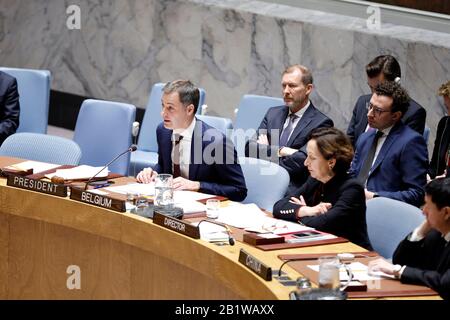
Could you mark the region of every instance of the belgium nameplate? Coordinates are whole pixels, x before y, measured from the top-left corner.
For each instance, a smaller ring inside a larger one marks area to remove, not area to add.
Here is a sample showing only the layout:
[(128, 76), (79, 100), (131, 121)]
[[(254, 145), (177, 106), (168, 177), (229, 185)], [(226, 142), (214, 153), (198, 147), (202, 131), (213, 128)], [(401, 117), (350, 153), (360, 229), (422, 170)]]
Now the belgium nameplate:
[(71, 190), (70, 199), (86, 203), (108, 209), (120, 212), (126, 212), (125, 202), (124, 200), (114, 199), (110, 197), (105, 196), (90, 192), (88, 190), (84, 190), (72, 187)]

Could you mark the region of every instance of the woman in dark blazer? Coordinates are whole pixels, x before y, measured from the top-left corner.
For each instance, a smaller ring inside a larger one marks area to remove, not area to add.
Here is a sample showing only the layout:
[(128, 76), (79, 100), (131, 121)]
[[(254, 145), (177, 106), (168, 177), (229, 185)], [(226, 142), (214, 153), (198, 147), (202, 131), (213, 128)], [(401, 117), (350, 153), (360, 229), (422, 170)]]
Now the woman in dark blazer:
[(444, 116), (439, 122), (436, 135), (432, 157), (430, 164), (429, 173), (431, 179), (435, 179), (437, 177), (449, 176), (448, 167), (450, 161), (450, 91), (450, 80), (439, 88), (439, 95), (443, 96), (444, 102), (447, 109), (447, 113), (449, 116)]
[(287, 220), (296, 221), (321, 231), (327, 232), (347, 239), (354, 243), (371, 250), (371, 246), (368, 238), (366, 222), (366, 205), (364, 189), (360, 183), (348, 176), (347, 172), (353, 157), (353, 147), (348, 137), (336, 128), (318, 128), (312, 132), (310, 139), (307, 144), (307, 156), (305, 164), (311, 174), (306, 183), (293, 193), (280, 200), (274, 205), (273, 212), (274, 217)]

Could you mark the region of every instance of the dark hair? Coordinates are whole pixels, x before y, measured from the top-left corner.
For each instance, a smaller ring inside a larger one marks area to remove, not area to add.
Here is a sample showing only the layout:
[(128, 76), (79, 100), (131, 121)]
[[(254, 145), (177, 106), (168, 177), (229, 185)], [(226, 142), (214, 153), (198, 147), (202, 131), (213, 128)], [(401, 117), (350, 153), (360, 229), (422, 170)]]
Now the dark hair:
[(385, 82), (378, 84), (374, 92), (378, 95), (390, 97), (393, 99), (393, 102), (391, 110), (392, 113), (399, 111), (404, 115), (408, 109), (410, 98), (406, 90), (398, 84), (394, 82), (390, 81), (385, 81)]
[(336, 163), (332, 170), (336, 174), (343, 174), (347, 172), (350, 166), (354, 154), (351, 142), (348, 136), (336, 128), (332, 127), (327, 128), (321, 127), (313, 130), (310, 135), (310, 140), (315, 139), (318, 149), (323, 157), (327, 160), (334, 158), (336, 159)]
[(394, 81), (396, 77), (401, 77), (401, 69), (399, 64), (397, 60), (393, 56), (389, 55), (380, 55), (373, 59), (366, 67), (366, 73), (369, 78), (373, 78), (377, 76), (381, 73), (383, 74), (386, 80), (390, 81)]
[(199, 92), (198, 88), (194, 86), (192, 82), (188, 80), (176, 80), (168, 83), (163, 87), (163, 92), (166, 94), (176, 92), (179, 94), (180, 101), (185, 107), (193, 103), (194, 109), (194, 114), (197, 112), (199, 100)]
[(284, 70), (283, 75), (287, 73), (291, 73), (295, 70), (297, 70), (301, 71), (302, 75), (301, 81), (305, 86), (309, 84), (313, 84), (313, 77), (311, 72), (308, 68), (304, 66), (299, 64), (295, 64), (288, 67)]
[(425, 193), (431, 197), (432, 202), (436, 205), (438, 209), (442, 209), (443, 207), (450, 206), (450, 178), (438, 178), (433, 180), (425, 186)]

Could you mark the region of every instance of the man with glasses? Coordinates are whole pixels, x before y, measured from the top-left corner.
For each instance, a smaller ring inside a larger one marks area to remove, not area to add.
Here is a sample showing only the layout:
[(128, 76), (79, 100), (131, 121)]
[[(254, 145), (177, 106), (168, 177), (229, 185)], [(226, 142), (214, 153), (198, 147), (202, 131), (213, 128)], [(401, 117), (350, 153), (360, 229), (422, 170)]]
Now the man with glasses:
[(355, 155), (350, 170), (350, 174), (359, 179), (366, 188), (366, 200), (378, 196), (382, 196), (402, 201), (417, 206), (422, 204), (424, 196), (424, 187), (426, 183), (426, 176), (428, 165), (428, 152), (424, 138), (400, 120), (407, 110), (409, 102), (409, 97), (406, 91), (399, 85), (393, 82), (387, 81), (377, 86), (370, 100), (367, 115), (367, 121), (370, 127), (374, 129), (363, 133), (357, 141)]
[[(401, 73), (400, 65), (396, 59), (390, 55), (381, 55), (373, 59), (366, 67), (367, 83), (373, 93), (376, 86), (385, 81), (393, 81), (398, 83), (400, 81)], [(347, 130), (347, 134), (350, 138), (354, 147), (360, 135), (370, 129), (367, 120), (367, 112), (372, 94), (367, 94), (359, 97), (353, 110), (352, 117)], [(408, 104), (408, 108), (402, 118), (403, 123), (415, 130), (420, 134), (423, 134), (425, 126), (426, 114), (426, 110), (415, 101), (413, 99), (409, 99)]]

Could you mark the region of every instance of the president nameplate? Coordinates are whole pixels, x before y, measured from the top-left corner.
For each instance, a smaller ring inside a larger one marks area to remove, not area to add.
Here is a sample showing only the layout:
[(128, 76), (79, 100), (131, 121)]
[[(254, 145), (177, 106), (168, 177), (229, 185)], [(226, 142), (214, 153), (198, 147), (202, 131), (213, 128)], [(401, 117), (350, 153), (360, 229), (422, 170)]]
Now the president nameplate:
[(104, 208), (120, 212), (126, 212), (125, 202), (124, 200), (114, 199), (110, 197), (105, 196), (90, 192), (86, 190), (75, 188), (72, 187), (70, 197), (71, 199)]
[(154, 223), (168, 229), (195, 239), (200, 239), (200, 233), (199, 228), (183, 221), (166, 215), (161, 214), (155, 211), (154, 213), (153, 220)]
[(241, 249), (240, 251), (239, 258), (239, 262), (241, 263), (254, 272), (262, 278), (267, 281), (271, 281), (272, 279), (272, 272), (271, 268), (267, 266), (260, 261), (256, 258), (245, 251), (245, 250)]
[(33, 179), (17, 175), (10, 174), (7, 178), (7, 185), (10, 186), (28, 190), (44, 193), (61, 197), (67, 197), (67, 187), (63, 185), (41, 180)]

